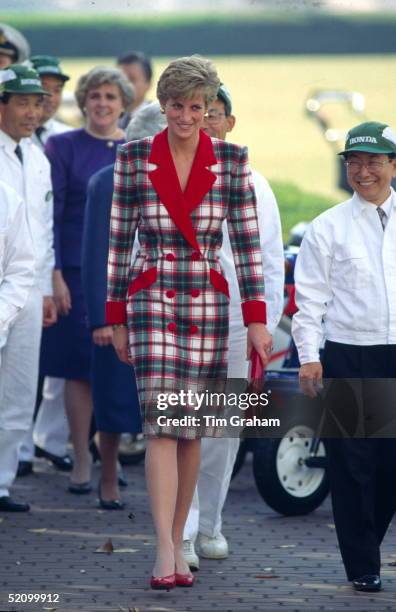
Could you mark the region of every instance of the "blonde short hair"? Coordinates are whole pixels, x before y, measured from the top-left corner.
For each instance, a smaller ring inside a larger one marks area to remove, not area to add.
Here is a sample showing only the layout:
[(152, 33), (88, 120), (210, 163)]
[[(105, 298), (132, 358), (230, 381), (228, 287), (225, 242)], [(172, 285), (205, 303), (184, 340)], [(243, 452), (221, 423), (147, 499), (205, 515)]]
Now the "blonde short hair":
[(216, 97), (220, 85), (220, 81), (213, 63), (209, 60), (197, 55), (187, 57), (182, 57), (171, 62), (161, 75), (157, 85), (157, 97), (162, 106), (171, 98), (191, 99), (195, 94), (202, 94), (206, 105), (210, 104)]
[(91, 89), (96, 89), (102, 85), (109, 84), (118, 86), (123, 101), (123, 105), (125, 109), (129, 107), (135, 98), (135, 91), (133, 86), (123, 74), (120, 70), (114, 68), (102, 67), (95, 67), (87, 73), (79, 78), (75, 92), (77, 103), (83, 113), (88, 93)]

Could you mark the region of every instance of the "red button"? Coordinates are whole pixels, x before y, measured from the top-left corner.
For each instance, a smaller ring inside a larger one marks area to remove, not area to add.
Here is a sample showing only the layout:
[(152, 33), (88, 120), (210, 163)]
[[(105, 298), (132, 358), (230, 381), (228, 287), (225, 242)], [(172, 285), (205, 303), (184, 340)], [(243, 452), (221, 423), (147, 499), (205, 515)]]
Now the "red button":
[(190, 292), (190, 295), (195, 298), (199, 296), (200, 294), (200, 290), (196, 289), (192, 289)]
[(197, 251), (196, 251), (191, 254), (190, 259), (193, 261), (197, 261), (201, 259), (201, 254)]
[(172, 322), (170, 323), (169, 323), (167, 327), (168, 331), (172, 332), (176, 332), (177, 328), (176, 323)]
[(190, 334), (196, 334), (198, 331), (198, 327), (195, 325), (191, 325), (189, 330)]
[(174, 261), (175, 259), (175, 255), (172, 253), (168, 253), (165, 258), (168, 261)]
[(174, 298), (176, 294), (177, 293), (173, 290), (167, 290), (166, 292), (166, 296), (169, 298)]

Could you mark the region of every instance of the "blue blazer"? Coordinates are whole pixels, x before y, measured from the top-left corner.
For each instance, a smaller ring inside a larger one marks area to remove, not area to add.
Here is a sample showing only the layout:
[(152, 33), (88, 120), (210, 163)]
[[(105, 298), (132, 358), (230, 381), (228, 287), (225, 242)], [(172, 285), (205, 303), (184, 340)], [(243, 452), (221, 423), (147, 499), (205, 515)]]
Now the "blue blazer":
[[(113, 190), (113, 175), (114, 165), (109, 165), (93, 175), (88, 184), (87, 200), (85, 214), (82, 250), (82, 282), (87, 308), (87, 323), (91, 330), (106, 326), (105, 311), (107, 284), (107, 264), (109, 245), (110, 218)], [(92, 388), (94, 411), (97, 429), (101, 431), (119, 433), (136, 433), (141, 431), (140, 410), (133, 368), (119, 361), (112, 345), (104, 347), (94, 346), (92, 364)]]

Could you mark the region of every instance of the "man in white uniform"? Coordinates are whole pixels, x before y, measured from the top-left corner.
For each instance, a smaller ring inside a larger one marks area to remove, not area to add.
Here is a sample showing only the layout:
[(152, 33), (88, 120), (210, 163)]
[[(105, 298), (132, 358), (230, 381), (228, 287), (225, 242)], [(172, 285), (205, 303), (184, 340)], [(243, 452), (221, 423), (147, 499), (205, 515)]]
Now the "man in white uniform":
[(69, 76), (64, 73), (57, 57), (48, 55), (36, 55), (31, 57), (29, 61), (32, 66), (39, 74), (43, 88), (51, 94), (44, 99), (41, 120), (32, 137), (33, 141), (43, 150), (47, 141), (50, 136), (62, 133), (74, 129), (55, 118), (62, 101), (62, 94), (65, 84), (70, 78)]
[[(390, 413), (394, 414), (394, 383), (396, 376), (396, 277), (395, 270), (396, 218), (396, 195), (390, 184), (396, 175), (396, 134), (388, 125), (376, 122), (365, 122), (351, 129), (347, 135), (343, 154), (347, 168), (347, 179), (354, 193), (351, 198), (324, 212), (311, 223), (304, 236), (295, 267), (296, 302), (299, 309), (293, 319), (293, 336), (299, 353), (301, 385), (306, 394), (314, 397), (324, 375), (326, 379), (325, 398), (332, 411), (338, 410), (341, 418), (346, 420), (352, 417), (356, 407), (364, 407), (363, 425), (370, 431), (370, 423), (390, 408), (380, 395), (384, 389), (392, 390)], [(355, 590), (376, 592), (381, 589), (380, 566), (380, 546), (396, 510), (396, 440), (377, 430), (367, 436), (331, 438), (326, 440), (326, 448), (336, 531), (346, 573)], [(324, 334), (326, 340), (321, 361), (318, 352)], [(352, 378), (359, 395), (352, 396), (350, 382)], [(356, 396), (363, 401), (356, 405)], [(373, 383), (376, 391), (373, 402)]]
[[(66, 448), (69, 436), (69, 427), (65, 412), (64, 397), (64, 379), (46, 377), (44, 382), (43, 391), (43, 399), (39, 408), (33, 430), (27, 433), (21, 446), (19, 458), (18, 476), (29, 475), (33, 470), (34, 443), (36, 445), (35, 454), (39, 457), (44, 457), (52, 462), (55, 467), (63, 471), (71, 471), (73, 464), (72, 460), (66, 452)], [(55, 118), (62, 100), (62, 93), (65, 83), (71, 78), (63, 72), (57, 57), (45, 55), (35, 55), (30, 58), (30, 63), (38, 73), (43, 87), (51, 95), (44, 98), (41, 120), (32, 137), (33, 141), (42, 151), (49, 137), (73, 129)]]
[[(16, 355), (13, 349), (13, 324), (21, 310), (25, 305), (32, 285), (35, 266), (35, 257), (33, 247), (26, 220), (24, 204), (16, 192), (0, 180), (0, 341), (0, 466), (4, 466), (0, 470), (0, 510), (15, 511), (25, 511), (28, 505), (15, 502), (9, 495), (9, 489), (14, 479), (19, 445), (24, 432), (20, 427), (19, 414), (12, 411), (7, 401), (9, 389), (6, 383), (13, 382), (6, 372), (13, 369)], [(23, 359), (24, 348), (21, 344), (19, 359)]]
[[(12, 367), (1, 368), (0, 375), (3, 387), (7, 392), (3, 397), (3, 405), (7, 405), (7, 421), (18, 425), (20, 431), (28, 431), (31, 424), (35, 403), (38, 377), (39, 351), (42, 325), (52, 325), (56, 320), (56, 309), (52, 296), (52, 273), (54, 264), (53, 241), (53, 208), (49, 163), (44, 154), (29, 140), (41, 117), (43, 98), (47, 93), (42, 87), (37, 72), (23, 65), (11, 65), (0, 72), (0, 179), (15, 190), (23, 201), (26, 219), (35, 254), (35, 265), (32, 285), (25, 305), (14, 321), (11, 334), (7, 341), (7, 358)], [(8, 473), (8, 478), (11, 484), (17, 469), (17, 463), (14, 456), (0, 466), (0, 474)], [(6, 502), (2, 509), (7, 511)], [(7, 429), (7, 422), (2, 428)]]
[[(192, 569), (199, 569), (199, 559), (194, 546), (196, 541), (198, 555), (206, 558), (219, 559), (228, 557), (228, 543), (221, 531), (222, 522), (221, 515), (230, 483), (233, 467), (239, 446), (239, 438), (204, 438), (202, 442), (201, 461), (199, 479), (184, 531), (184, 556)], [(267, 327), (272, 334), (279, 322), (283, 309), (284, 293), (284, 260), (280, 216), (274, 195), (266, 179), (254, 170), (253, 177), (256, 195), (265, 281), (267, 312)], [(223, 225), (223, 246), (220, 253), (220, 261), (229, 282), (230, 296), (230, 313), (228, 378), (244, 379), (248, 374), (248, 363), (245, 356), (246, 332), (241, 316), (239, 288), (226, 224)], [(225, 140), (226, 134), (233, 129), (236, 119), (232, 112), (232, 102), (228, 91), (223, 84), (219, 90), (217, 98), (209, 107), (204, 127), (209, 136)]]

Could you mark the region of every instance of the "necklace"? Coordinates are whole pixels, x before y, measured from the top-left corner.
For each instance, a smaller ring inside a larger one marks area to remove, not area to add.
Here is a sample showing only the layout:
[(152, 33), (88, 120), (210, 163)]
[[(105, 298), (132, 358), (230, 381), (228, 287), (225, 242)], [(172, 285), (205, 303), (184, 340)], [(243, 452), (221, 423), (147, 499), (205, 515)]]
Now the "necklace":
[(94, 131), (87, 127), (85, 127), (85, 131), (90, 135), (93, 137), (98, 139), (107, 141), (107, 147), (111, 148), (115, 146), (115, 140), (120, 140), (124, 137), (124, 133), (121, 129), (117, 127), (111, 134), (104, 136), (105, 135), (100, 135), (94, 132)]

